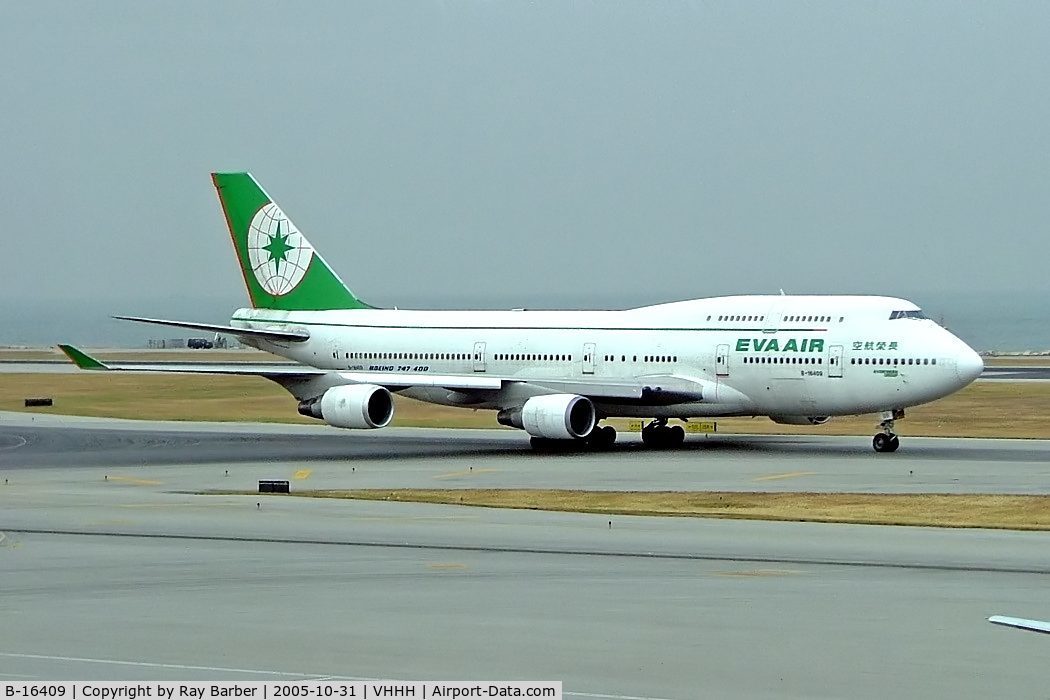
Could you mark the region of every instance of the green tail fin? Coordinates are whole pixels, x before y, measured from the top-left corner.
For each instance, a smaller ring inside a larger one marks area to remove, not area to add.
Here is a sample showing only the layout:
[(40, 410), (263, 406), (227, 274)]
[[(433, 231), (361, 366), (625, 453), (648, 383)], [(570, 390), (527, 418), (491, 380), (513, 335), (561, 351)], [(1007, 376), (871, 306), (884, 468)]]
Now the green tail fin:
[(312, 310), (372, 308), (357, 298), (331, 269), (292, 222), (258, 184), (248, 172), (236, 173), (213, 173), (212, 178), (222, 205), (252, 305), (256, 308), (283, 310)]
[(67, 344), (59, 344), (58, 347), (79, 369), (86, 370), (107, 370), (110, 368), (100, 361), (75, 347)]

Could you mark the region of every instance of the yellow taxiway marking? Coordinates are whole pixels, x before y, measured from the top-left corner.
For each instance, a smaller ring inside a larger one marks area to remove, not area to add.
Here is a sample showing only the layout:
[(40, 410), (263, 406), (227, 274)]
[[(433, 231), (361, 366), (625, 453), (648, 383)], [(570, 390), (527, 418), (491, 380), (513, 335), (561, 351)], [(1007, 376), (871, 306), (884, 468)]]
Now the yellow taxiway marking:
[(449, 479), (477, 474), (484, 474), (497, 472), (498, 469), (488, 468), (471, 469), (447, 473), (434, 476), (433, 478), (437, 480)]
[(294, 480), (305, 480), (309, 478), (312, 473), (312, 469), (299, 469), (294, 474)]
[(110, 482), (116, 482), (142, 486), (153, 485), (159, 485), (163, 483), (162, 481), (123, 476), (107, 476), (106, 480)]
[(815, 475), (817, 472), (809, 471), (798, 471), (794, 472), (790, 472), (778, 474), (767, 475), (754, 478), (752, 481), (757, 482), (780, 480), (805, 476)]
[(771, 577), (793, 575), (802, 573), (796, 570), (774, 569), (755, 569), (751, 570), (731, 571), (715, 571), (713, 575), (728, 577)]
[(427, 565), (427, 569), (438, 570), (464, 570), (467, 568), (465, 564), (453, 562), (449, 562), (447, 563), (432, 563)]

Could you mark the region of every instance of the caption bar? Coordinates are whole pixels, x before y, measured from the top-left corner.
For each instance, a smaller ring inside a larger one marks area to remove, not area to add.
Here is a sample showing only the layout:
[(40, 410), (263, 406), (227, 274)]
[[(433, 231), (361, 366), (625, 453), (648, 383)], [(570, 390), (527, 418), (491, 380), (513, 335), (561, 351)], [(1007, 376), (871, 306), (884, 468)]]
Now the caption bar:
[(0, 683), (0, 700), (213, 700), (219, 698), (247, 700), (338, 700), (342, 699), (367, 700), (383, 700), (395, 698), (457, 700), (472, 698), (539, 698), (551, 700), (562, 700), (562, 681), (537, 682), (495, 681), (486, 682), (400, 681), (327, 681), (269, 682), (9, 682)]

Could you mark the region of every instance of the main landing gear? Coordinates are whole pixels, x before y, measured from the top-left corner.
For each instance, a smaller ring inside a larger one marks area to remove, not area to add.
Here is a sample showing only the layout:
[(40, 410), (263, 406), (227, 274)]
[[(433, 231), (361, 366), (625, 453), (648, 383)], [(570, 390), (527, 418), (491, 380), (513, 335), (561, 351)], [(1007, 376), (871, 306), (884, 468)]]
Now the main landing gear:
[(530, 444), (534, 450), (546, 452), (573, 452), (591, 450), (597, 451), (611, 449), (616, 440), (617, 434), (615, 428), (607, 426), (596, 426), (587, 437), (580, 439), (554, 439), (539, 437), (531, 437)]
[(593, 449), (600, 450), (610, 449), (616, 441), (617, 434), (615, 429), (611, 426), (608, 425), (604, 426), (595, 426), (591, 433), (586, 439), (589, 447)]
[(642, 428), (641, 435), (643, 444), (648, 447), (658, 449), (678, 447), (684, 443), (685, 431), (681, 426), (667, 426), (667, 418), (658, 418)]
[(894, 452), (899, 448), (900, 444), (899, 438), (894, 432), (894, 426), (895, 420), (904, 418), (904, 413), (903, 409), (898, 409), (893, 411), (887, 411), (882, 413), (882, 420), (879, 426), (882, 432), (877, 433), (874, 437), (872, 442), (874, 450), (881, 453), (885, 452), (889, 453)]

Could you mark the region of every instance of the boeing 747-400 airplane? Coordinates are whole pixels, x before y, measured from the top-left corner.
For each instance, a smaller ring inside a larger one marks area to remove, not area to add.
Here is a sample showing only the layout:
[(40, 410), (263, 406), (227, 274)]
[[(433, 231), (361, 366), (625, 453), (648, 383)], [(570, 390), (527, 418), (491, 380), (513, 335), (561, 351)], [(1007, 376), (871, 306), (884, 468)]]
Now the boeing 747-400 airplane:
[(536, 447), (570, 444), (600, 448), (614, 443), (616, 430), (600, 421), (614, 416), (649, 419), (640, 436), (648, 447), (680, 445), (686, 433), (668, 420), (732, 416), (766, 416), (782, 424), (820, 424), (835, 416), (880, 412), (882, 421), (872, 443), (876, 452), (894, 452), (900, 446), (893, 424), (911, 407), (949, 395), (974, 381), (984, 369), (979, 354), (908, 301), (891, 297), (783, 295), (713, 297), (617, 311), (420, 311), (373, 308), (356, 297), (249, 173), (215, 173), (214, 179), (252, 306), (235, 311), (228, 326), (137, 317), (121, 318), (235, 336), (243, 343), (299, 362), (299, 367), (167, 365), (105, 365), (66, 345), (64, 349), (82, 368), (254, 374), (277, 382), (299, 400), (299, 412), (344, 429), (376, 429), (390, 424), (394, 411), (392, 392), (442, 405), (494, 410), (500, 423), (527, 431)]

